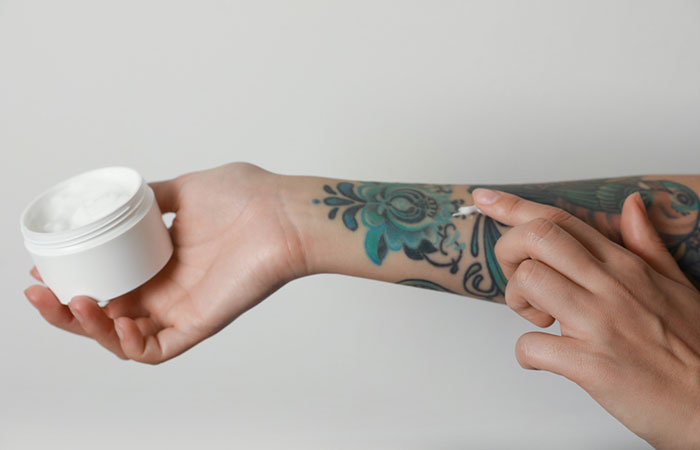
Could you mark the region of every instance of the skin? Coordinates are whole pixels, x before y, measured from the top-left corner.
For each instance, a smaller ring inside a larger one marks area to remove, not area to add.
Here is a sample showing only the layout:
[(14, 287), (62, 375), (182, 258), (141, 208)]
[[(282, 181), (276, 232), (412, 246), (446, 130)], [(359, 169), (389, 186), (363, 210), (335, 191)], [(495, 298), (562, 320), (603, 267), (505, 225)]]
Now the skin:
[[(152, 364), (164, 362), (219, 331), (241, 314), (270, 295), (287, 282), (306, 275), (299, 240), (290, 231), (293, 227), (288, 218), (280, 212), (279, 187), (272, 174), (252, 165), (238, 163), (199, 173), (186, 174), (175, 179), (151, 184), (162, 212), (177, 212), (170, 231), (175, 253), (165, 268), (145, 284), (101, 308), (89, 297), (79, 296), (72, 299), (69, 306), (62, 305), (46, 286), (32, 285), (24, 293), (48, 322), (68, 331), (90, 337), (121, 358)], [(40, 279), (40, 275), (32, 268), (33, 275)]]
[(93, 299), (78, 295), (67, 306), (60, 304), (49, 288), (35, 283), (24, 294), (50, 324), (93, 339), (119, 357), (150, 364), (164, 363), (214, 334), (288, 282), (315, 273), (337, 273), (442, 291), (506, 304), (520, 315), (543, 328), (559, 320), (563, 334), (527, 333), (518, 342), (515, 355), (524, 368), (548, 370), (571, 379), (635, 433), (659, 448), (697, 448), (692, 431), (700, 425), (700, 334), (694, 325), (700, 322), (700, 295), (695, 288), (697, 244), (697, 176), (631, 177), (625, 179), (501, 187), (541, 201), (534, 202), (503, 192), (494, 203), (476, 202), (486, 215), (452, 216), (459, 206), (475, 202), (481, 190), (474, 186), (363, 182), (325, 178), (278, 175), (248, 163), (235, 163), (151, 184), (162, 211), (177, 213), (170, 231), (175, 249), (171, 262), (146, 284), (100, 308)]
[(540, 332), (529, 332), (520, 337), (516, 345), (516, 357), (522, 368), (545, 370), (564, 376), (579, 385), (604, 408), (634, 432), (657, 448), (680, 449), (700, 448), (698, 429), (700, 422), (700, 337), (696, 324), (700, 323), (700, 293), (679, 268), (650, 221), (639, 193), (629, 196), (622, 207), (621, 234), (627, 249), (607, 239), (598, 231), (563, 210), (523, 200), (514, 195), (487, 191), (476, 192), (475, 201), (486, 214), (513, 227), (498, 242), (496, 250), (499, 262), (509, 280), (506, 291), (506, 301), (509, 307), (536, 326), (545, 327), (557, 319), (561, 327), (561, 336)]

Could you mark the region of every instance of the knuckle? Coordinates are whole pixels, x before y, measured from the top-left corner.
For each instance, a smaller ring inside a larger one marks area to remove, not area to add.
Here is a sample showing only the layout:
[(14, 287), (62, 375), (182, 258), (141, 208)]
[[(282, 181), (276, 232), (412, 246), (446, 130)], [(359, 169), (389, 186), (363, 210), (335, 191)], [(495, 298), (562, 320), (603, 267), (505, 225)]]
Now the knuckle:
[(627, 257), (628, 269), (625, 271), (636, 278), (638, 281), (643, 282), (641, 281), (652, 279), (652, 275), (654, 271), (648, 263), (643, 259), (639, 256), (635, 254), (630, 252), (628, 259)]
[(519, 284), (525, 285), (529, 285), (536, 284), (539, 276), (539, 269), (540, 267), (538, 262), (534, 260), (530, 259), (526, 259), (520, 263), (514, 274), (514, 278), (518, 281)]
[(557, 232), (558, 226), (552, 221), (546, 218), (538, 218), (531, 221), (528, 225), (527, 229), (529, 237), (531, 241), (537, 241), (551, 237), (552, 234)]
[(523, 200), (518, 197), (509, 197), (508, 201), (503, 205), (503, 209), (506, 216), (511, 216), (515, 214), (517, 210), (521, 208), (523, 204)]
[(560, 208), (553, 207), (549, 213), (547, 217), (550, 221), (560, 225), (564, 225), (572, 222), (573, 221), (577, 220), (573, 215), (566, 211)]
[[(610, 264), (604, 264), (594, 269), (596, 271), (594, 275), (596, 280), (595, 291), (601, 299), (604, 298), (610, 300), (614, 300), (618, 299), (626, 301), (633, 295), (631, 290), (628, 286), (628, 283), (620, 277), (614, 265)], [(630, 267), (623, 264), (624, 271), (628, 271)], [(607, 302), (602, 302), (601, 305), (603, 305)]]

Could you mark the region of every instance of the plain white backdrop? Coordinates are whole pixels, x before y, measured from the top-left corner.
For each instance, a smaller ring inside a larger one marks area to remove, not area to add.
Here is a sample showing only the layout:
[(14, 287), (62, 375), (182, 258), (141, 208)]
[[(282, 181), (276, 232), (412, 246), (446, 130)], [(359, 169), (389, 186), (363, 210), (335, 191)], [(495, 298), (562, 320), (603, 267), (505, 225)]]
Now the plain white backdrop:
[(218, 1), (64, 1), (0, 0), (0, 114), (1, 214), (0, 449), (240, 448), (245, 449), (534, 449), (643, 448), (647, 445), (611, 417), (574, 383), (549, 373), (523, 371), (514, 359), (514, 344), (521, 334), (533, 328), (503, 305), (370, 280), (326, 274), (294, 281), (210, 339), (175, 359), (155, 367), (121, 361), (93, 342), (48, 326), (23, 296), (32, 266), (19, 232), (19, 213), (36, 194), (58, 181), (87, 169), (116, 164), (132, 166), (152, 181), (233, 161), (248, 161), (279, 173), (381, 181), (454, 183), (527, 182), (655, 173), (697, 173), (700, 139), (700, 2), (696, 1)]

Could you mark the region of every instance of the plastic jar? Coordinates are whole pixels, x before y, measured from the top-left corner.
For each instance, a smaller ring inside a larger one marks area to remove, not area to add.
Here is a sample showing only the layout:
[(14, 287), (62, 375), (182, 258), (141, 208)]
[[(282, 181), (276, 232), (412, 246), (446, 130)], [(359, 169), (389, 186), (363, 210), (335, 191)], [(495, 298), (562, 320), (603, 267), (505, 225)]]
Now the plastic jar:
[(107, 167), (79, 174), (48, 189), (33, 200), (22, 213), (20, 223), (25, 245), (45, 283), (63, 304), (68, 304), (71, 298), (77, 295), (86, 295), (95, 299), (101, 307), (112, 299), (134, 289), (147, 281), (163, 268), (172, 255), (173, 245), (152, 190), (138, 172), (126, 167)]

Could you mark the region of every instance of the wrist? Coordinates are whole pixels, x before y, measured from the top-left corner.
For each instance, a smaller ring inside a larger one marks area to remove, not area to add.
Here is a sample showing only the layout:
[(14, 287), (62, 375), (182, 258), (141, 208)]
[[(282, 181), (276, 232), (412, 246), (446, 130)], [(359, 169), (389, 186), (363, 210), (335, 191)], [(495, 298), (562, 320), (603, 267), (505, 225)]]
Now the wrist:
[(301, 277), (324, 272), (323, 263), (319, 257), (319, 239), (323, 239), (319, 231), (319, 219), (312, 203), (313, 187), (317, 184), (312, 181), (315, 177), (275, 174), (275, 182), (277, 186), (277, 194), (280, 207), (279, 212), (285, 229), (293, 270)]
[[(279, 175), (278, 188), (281, 209), (290, 230), (290, 240), (297, 243), (299, 250), (299, 256), (296, 263), (305, 275), (324, 273), (333, 273), (380, 279), (387, 276), (385, 266), (379, 267), (369, 263), (364, 252), (364, 234), (361, 229), (349, 230), (341, 219), (342, 211), (332, 212), (334, 208), (324, 204), (324, 198), (330, 195), (324, 186), (335, 186), (344, 180), (312, 176), (301, 176)], [(360, 212), (355, 219), (360, 221)]]
[[(445, 271), (445, 267), (453, 265), (455, 257), (461, 258), (462, 250), (451, 251), (452, 247), (439, 255), (437, 248), (431, 264), (427, 264), (418, 257), (414, 242), (418, 236), (430, 240), (429, 232), (435, 228), (433, 223), (407, 233), (398, 218), (389, 224), (393, 217), (383, 204), (373, 204), (368, 208), (361, 188), (366, 182), (310, 176), (280, 176), (278, 190), (283, 214), (293, 230), (294, 240), (299, 243), (306, 274), (333, 273), (393, 282), (410, 279), (429, 280), (457, 292), (460, 286), (454, 270)], [(451, 209), (445, 205), (446, 192), (439, 195), (424, 185), (406, 185), (407, 195), (394, 198), (393, 208), (408, 208), (408, 202), (416, 199), (408, 194), (431, 196), (435, 205), (442, 205), (437, 212), (447, 214)], [(460, 231), (469, 236), (467, 226), (463, 221), (455, 221), (453, 230), (457, 238)], [(396, 248), (399, 240), (401, 244), (412, 243), (413, 257), (408, 257), (402, 247)], [(417, 201), (411, 212), (421, 212), (420, 208), (427, 206)], [(377, 226), (367, 228), (368, 222)], [(379, 187), (391, 186), (390, 182)], [(374, 193), (381, 198), (380, 193)]]

